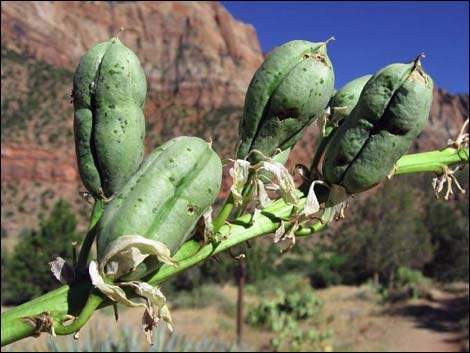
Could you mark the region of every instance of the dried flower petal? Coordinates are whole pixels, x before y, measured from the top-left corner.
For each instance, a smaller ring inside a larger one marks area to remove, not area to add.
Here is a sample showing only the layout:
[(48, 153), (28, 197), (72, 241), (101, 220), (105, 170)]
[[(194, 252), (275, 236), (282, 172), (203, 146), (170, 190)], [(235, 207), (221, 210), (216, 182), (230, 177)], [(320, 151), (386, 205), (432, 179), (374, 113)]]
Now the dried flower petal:
[(260, 205), (262, 209), (266, 208), (272, 201), (269, 197), (266, 191), (264, 184), (261, 180), (258, 179), (257, 182), (257, 197), (259, 201)]
[(281, 220), (281, 223), (278, 229), (276, 230), (274, 238), (274, 243), (278, 243), (282, 238), (285, 234), (285, 224), (283, 220)]
[[(117, 285), (105, 283), (98, 270), (98, 266), (96, 261), (92, 261), (89, 267), (89, 271), (92, 282), (92, 284), (111, 300), (129, 307), (146, 307), (142, 318), (142, 322), (147, 339), (151, 345), (152, 332), (153, 328), (157, 325), (161, 318), (166, 322), (171, 332), (172, 330), (172, 321), (170, 313), (166, 303), (166, 299), (162, 292), (158, 289), (145, 282), (139, 281), (122, 282)], [(120, 286), (125, 286), (132, 287), (137, 295), (145, 300), (145, 303), (137, 303), (128, 299), (125, 292)]]
[(135, 290), (135, 293), (141, 297), (146, 299), (146, 309), (142, 318), (142, 323), (148, 342), (152, 345), (152, 333), (153, 327), (156, 327), (161, 319), (165, 321), (170, 331), (172, 331), (172, 321), (170, 313), (166, 303), (166, 298), (158, 288), (155, 288), (145, 282), (135, 281), (130, 282), (125, 282), (121, 285), (133, 286)]
[(449, 196), (454, 194), (452, 187), (453, 183), (461, 193), (465, 195), (465, 190), (461, 186), (456, 177), (455, 174), (461, 167), (457, 167), (453, 170), (445, 166), (443, 174), (437, 177), (433, 178), (432, 184), (435, 193), (435, 197), (438, 198), (440, 193), (443, 189), (445, 184), (447, 185), (446, 192), (443, 199), (448, 200)]
[(242, 193), (246, 183), (247, 183), (249, 172), (250, 162), (243, 160), (238, 159), (234, 163), (233, 167), (229, 171), (230, 176), (232, 177), (233, 181), (231, 188), (232, 196), (233, 194), (234, 202), (235, 206), (237, 206), (241, 203), (242, 199)]
[(262, 210), (257, 208), (255, 208), (253, 215), (252, 220), (256, 220), (257, 217), (261, 214)]
[(213, 210), (211, 205), (204, 213), (203, 215), (204, 225), (204, 239), (205, 241), (214, 237), (214, 233), (215, 235), (214, 228), (212, 221), (212, 212)]
[(283, 239), (285, 239), (289, 240), (289, 243), (287, 247), (286, 248), (281, 250), (281, 253), (284, 253), (290, 250), (294, 247), (296, 242), (295, 233), (299, 227), (299, 223), (296, 221), (291, 227), (288, 232)]
[(66, 262), (63, 258), (59, 257), (58, 257), (53, 261), (49, 262), (50, 267), (51, 271), (54, 276), (60, 283), (64, 284), (68, 284), (73, 282), (75, 278), (75, 274), (73, 268), (68, 264)]
[(50, 312), (46, 311), (34, 316), (24, 317), (20, 318), (25, 322), (32, 326), (34, 331), (32, 336), (39, 337), (42, 331), (49, 332), (52, 336), (56, 336), (54, 328), (54, 321), (52, 317)]
[(314, 186), (317, 184), (328, 186), (324, 181), (318, 180), (316, 180), (311, 183), (308, 193), (304, 209), (302, 213), (303, 214), (307, 216), (309, 216), (319, 211), (320, 209), (320, 205), (317, 198), (314, 190)]
[(347, 193), (346, 189), (341, 186), (337, 185), (330, 186), (330, 191), (328, 199), (326, 202), (325, 207), (333, 209), (331, 215), (327, 220), (322, 218), (322, 222), (330, 222), (334, 219), (338, 219), (337, 215), (339, 215), (339, 218), (344, 218), (344, 210), (346, 206), (346, 202), (349, 196)]
[(105, 283), (103, 279), (98, 270), (98, 266), (96, 261), (91, 261), (89, 267), (89, 272), (91, 280), (93, 285), (97, 288), (105, 295), (110, 299), (114, 301), (125, 305), (131, 307), (146, 306), (142, 303), (135, 303), (131, 301), (127, 298), (126, 294), (123, 289), (116, 285), (110, 284)]
[(320, 115), (317, 120), (317, 124), (320, 129), (322, 136), (325, 136), (326, 134), (326, 127), (329, 121), (330, 115), (330, 107), (327, 107)]
[(286, 203), (297, 206), (299, 202), (299, 199), (293, 178), (289, 173), (285, 166), (282, 163), (265, 161), (262, 164), (262, 168), (273, 175), (277, 181), (281, 195), (281, 196)]
[(109, 244), (105, 251), (105, 255), (100, 261), (100, 271), (109, 275), (113, 275), (115, 279), (117, 279), (126, 274), (133, 271), (145, 258), (151, 255), (157, 256), (158, 260), (164, 263), (172, 265), (176, 265), (176, 262), (171, 258), (169, 249), (164, 243), (146, 238), (139, 235), (126, 235), (118, 238)]

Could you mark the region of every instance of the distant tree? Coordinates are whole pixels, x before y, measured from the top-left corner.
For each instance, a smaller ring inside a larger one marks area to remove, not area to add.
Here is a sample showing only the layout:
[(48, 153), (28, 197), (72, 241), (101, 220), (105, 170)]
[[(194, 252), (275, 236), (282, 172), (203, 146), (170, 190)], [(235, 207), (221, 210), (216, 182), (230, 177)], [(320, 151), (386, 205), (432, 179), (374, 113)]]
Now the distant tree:
[(423, 220), (423, 194), (420, 190), (402, 181), (398, 184), (391, 182), (386, 184), (374, 195), (366, 199), (361, 206), (354, 207), (354, 202), (349, 212), (349, 217), (331, 236), (331, 246), (334, 253), (344, 256), (345, 260), (338, 270), (346, 283), (359, 283), (373, 277), (385, 284), (393, 285), (393, 279), (400, 265), (416, 269), (422, 269), (425, 264), (431, 260), (432, 256), (431, 236)]
[(66, 201), (60, 200), (55, 205), (47, 220), (40, 219), (39, 230), (23, 230), (20, 235), (20, 239), (13, 252), (3, 269), (3, 252), (2, 256), (2, 299), (4, 305), (18, 305), (33, 298), (58, 287), (59, 283), (50, 272), (48, 263), (59, 256), (70, 261), (72, 257), (72, 242), (80, 239), (76, 230), (77, 221)]
[(426, 274), (442, 281), (451, 281), (458, 280), (469, 281), (469, 207), (468, 200), (462, 200), (457, 202), (455, 206), (445, 202), (435, 202), (429, 205), (426, 220), (426, 225), (431, 235), (432, 243), (435, 248), (433, 260), (426, 267)]

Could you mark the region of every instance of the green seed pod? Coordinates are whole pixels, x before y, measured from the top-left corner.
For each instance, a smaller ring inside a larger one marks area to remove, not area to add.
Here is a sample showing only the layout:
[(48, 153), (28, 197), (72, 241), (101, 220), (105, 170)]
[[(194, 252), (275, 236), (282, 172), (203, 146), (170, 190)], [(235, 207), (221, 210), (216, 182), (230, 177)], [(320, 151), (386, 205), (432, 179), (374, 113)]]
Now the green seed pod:
[(357, 104), (361, 93), (365, 85), (372, 76), (373, 75), (365, 75), (349, 82), (333, 94), (328, 105), (330, 109), (329, 115), (326, 120), (322, 122), (325, 125), (321, 125), (322, 131), (322, 135), (326, 137), (330, 136), (333, 131), (341, 124), (343, 119), (347, 118)]
[(348, 193), (358, 193), (371, 188), (385, 179), (389, 175), (398, 159), (407, 152), (412, 142), (424, 128), (431, 109), (433, 84), (432, 79), (423, 71), (419, 57), (414, 61), (407, 64), (392, 64), (380, 70), (368, 81), (363, 90), (356, 106), (349, 117), (338, 129), (328, 145), (323, 166), (323, 173), (326, 180), (331, 184), (336, 184), (344, 186)]
[(109, 197), (121, 187), (142, 162), (144, 149), (145, 119), (143, 113), (143, 109), (145, 102), (147, 85), (144, 71), (136, 55), (116, 38), (110, 41), (98, 44), (88, 51), (82, 58), (74, 76), (73, 98), (74, 102), (74, 133), (79, 173), (84, 184), (91, 193), (97, 197), (105, 195)]
[[(236, 158), (245, 159), (251, 150), (257, 150), (269, 157), (273, 156), (278, 149), (285, 150), (293, 146), (301, 136), (304, 129), (317, 118), (325, 108), (334, 90), (334, 74), (332, 65), (326, 53), (326, 43), (317, 43), (295, 40), (287, 43), (280, 47), (276, 48), (256, 72), (249, 86), (246, 96), (244, 110), (239, 132), (240, 136)], [(259, 160), (260, 155), (253, 153), (248, 158), (252, 163)]]
[(337, 91), (335, 93), (331, 99), (329, 105), (333, 111), (334, 114), (334, 109), (340, 107), (346, 107), (352, 110), (356, 106), (363, 88), (372, 76), (373, 75), (364, 75), (349, 82)]
[(83, 183), (90, 192), (97, 196), (101, 187), (101, 179), (97, 167), (95, 163), (94, 150), (91, 143), (92, 139), (93, 122), (92, 99), (91, 89), (94, 85), (95, 79), (101, 61), (111, 42), (106, 42), (98, 44), (88, 51), (81, 59), (74, 77), (73, 97), (74, 109), (74, 132), (76, 152), (79, 172)]
[[(139, 235), (152, 240), (161, 242), (167, 246), (172, 254), (188, 239), (201, 216), (215, 201), (221, 185), (222, 171), (222, 165), (220, 159), (207, 142), (195, 137), (178, 137), (163, 144), (153, 151), (110, 202), (106, 207), (97, 226), (97, 243), (98, 261), (106, 255), (108, 245), (118, 238), (125, 235)], [(142, 263), (127, 277), (122, 279), (137, 279), (154, 270), (159, 265), (156, 256), (151, 256)]]

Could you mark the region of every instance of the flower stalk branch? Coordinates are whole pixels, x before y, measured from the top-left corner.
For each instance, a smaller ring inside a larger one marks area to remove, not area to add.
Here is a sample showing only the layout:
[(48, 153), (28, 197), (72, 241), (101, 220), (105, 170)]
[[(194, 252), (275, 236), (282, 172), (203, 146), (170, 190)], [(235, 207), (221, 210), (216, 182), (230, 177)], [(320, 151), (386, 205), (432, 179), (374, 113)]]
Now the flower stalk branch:
[[(1, 314), (1, 345), (3, 346), (30, 336), (36, 336), (42, 331), (52, 332), (44, 326), (31, 325), (31, 318), (46, 317), (53, 322), (53, 332), (58, 335), (66, 335), (75, 333), (84, 325), (96, 310), (112, 304), (97, 292), (91, 285), (89, 279), (85, 278), (78, 282), (64, 286), (7, 311)], [(292, 212), (292, 206), (279, 199), (255, 215), (247, 214), (234, 220), (231, 224), (222, 224), (219, 229), (222, 241), (215, 243), (209, 243), (201, 248), (198, 242), (193, 240), (187, 241), (173, 257), (178, 263), (177, 267), (166, 265), (161, 266), (157, 272), (144, 280), (154, 286), (158, 285), (208, 258), (254, 238), (267, 234), (275, 232), (281, 224), (281, 219), (288, 219)], [(420, 153), (404, 156), (398, 161), (393, 175), (429, 172), (442, 174), (446, 167), (457, 164), (468, 164), (469, 156), (468, 148), (463, 149), (447, 148), (443, 150)], [(315, 233), (325, 228), (327, 224), (319, 220), (309, 226), (301, 227), (295, 232), (297, 236), (307, 236)], [(86, 260), (92, 241), (87, 242), (80, 255), (79, 264)], [(99, 216), (98, 205), (96, 205), (90, 226), (92, 229)], [(299, 210), (303, 209), (305, 202), (305, 197), (301, 197), (298, 205)], [(71, 324), (65, 325), (71, 316), (77, 318)]]

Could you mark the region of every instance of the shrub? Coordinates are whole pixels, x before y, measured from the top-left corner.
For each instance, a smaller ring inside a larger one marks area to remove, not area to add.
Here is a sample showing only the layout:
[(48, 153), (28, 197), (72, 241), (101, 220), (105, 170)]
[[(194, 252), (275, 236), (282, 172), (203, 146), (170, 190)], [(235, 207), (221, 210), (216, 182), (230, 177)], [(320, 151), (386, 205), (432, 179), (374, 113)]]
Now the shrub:
[(2, 303), (6, 305), (18, 305), (35, 297), (59, 287), (59, 283), (50, 272), (48, 263), (59, 256), (70, 261), (72, 257), (72, 242), (78, 240), (76, 229), (77, 221), (67, 202), (60, 200), (56, 204), (48, 219), (40, 221), (39, 230), (23, 230), (19, 237), (20, 241), (16, 246), (12, 255), (8, 259), (4, 276), (2, 272)]

